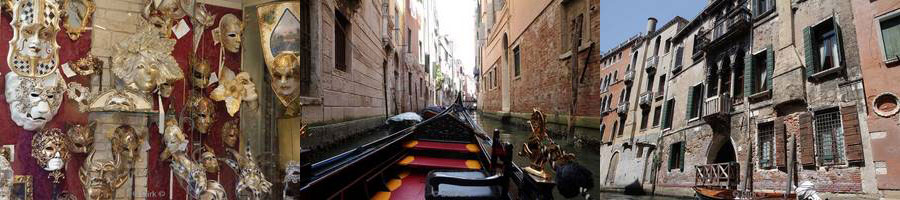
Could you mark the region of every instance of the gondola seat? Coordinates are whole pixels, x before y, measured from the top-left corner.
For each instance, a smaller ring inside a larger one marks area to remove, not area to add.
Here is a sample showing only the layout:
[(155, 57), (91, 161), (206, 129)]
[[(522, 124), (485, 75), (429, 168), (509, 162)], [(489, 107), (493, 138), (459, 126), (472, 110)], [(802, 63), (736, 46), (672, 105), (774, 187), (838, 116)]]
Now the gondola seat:
[(505, 189), (503, 184), (508, 184), (505, 177), (501, 175), (496, 175), (488, 177), (486, 173), (479, 171), (457, 171), (437, 170), (429, 173), (426, 179), (425, 194), (427, 200), (460, 200), (458, 199), (475, 200), (502, 199)]

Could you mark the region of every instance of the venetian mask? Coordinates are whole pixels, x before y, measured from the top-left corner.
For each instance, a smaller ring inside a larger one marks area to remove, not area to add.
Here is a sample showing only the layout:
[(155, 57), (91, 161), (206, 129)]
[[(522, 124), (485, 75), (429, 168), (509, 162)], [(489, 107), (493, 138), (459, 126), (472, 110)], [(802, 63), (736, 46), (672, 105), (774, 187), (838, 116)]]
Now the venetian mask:
[[(4, 198), (9, 199), (9, 193), (8, 189), (11, 184), (13, 173), (11, 165), (6, 156), (0, 154), (0, 198)], [(1, 150), (6, 148), (0, 148)]]
[(5, 90), (6, 100), (10, 107), (11, 117), (16, 124), (26, 130), (33, 131), (41, 128), (55, 116), (62, 102), (63, 97), (63, 93), (65, 86), (61, 77), (57, 74), (52, 76), (40, 77), (22, 77), (15, 73), (6, 73)]
[(32, 155), (41, 167), (42, 168), (47, 171), (56, 171), (65, 167), (65, 162), (69, 159), (68, 141), (60, 129), (52, 128), (54, 129), (46, 129), (34, 135), (32, 141)]
[(225, 122), (225, 123), (222, 127), (221, 133), (222, 135), (222, 140), (226, 145), (228, 147), (234, 148), (237, 144), (239, 138), (240, 130), (238, 126), (240, 121), (236, 120), (232, 120), (232, 121)]
[(288, 106), (299, 94), (300, 81), (299, 60), (296, 54), (290, 53), (282, 53), (275, 57), (274, 66), (270, 67), (271, 75), (273, 76), (272, 87), (276, 94), (285, 106)]
[(114, 47), (113, 65), (111, 69), (116, 76), (123, 81), (128, 88), (135, 91), (139, 91), (145, 94), (150, 94), (156, 92), (157, 87), (160, 87), (159, 92), (160, 96), (167, 97), (171, 92), (170, 90), (175, 81), (183, 79), (183, 74), (171, 53), (174, 50), (175, 40), (166, 38), (160, 38), (154, 33), (145, 30), (134, 35)]
[(82, 167), (79, 171), (80, 178), (85, 195), (87, 198), (95, 200), (110, 200), (115, 198), (115, 190), (122, 186), (127, 181), (129, 176), (125, 167), (124, 163), (119, 160), (119, 156), (113, 156), (114, 160), (100, 161), (94, 160), (94, 154), (97, 152), (92, 152)]
[(214, 180), (209, 180), (207, 183), (207, 189), (201, 194), (199, 199), (202, 200), (226, 200), (227, 198), (227, 194), (224, 188), (221, 184)]
[(37, 0), (18, 0), (12, 2), (12, 20), (10, 24), (12, 28), (13, 36), (9, 43), (9, 52), (7, 56), (7, 63), (12, 72), (19, 74), (26, 77), (43, 77), (53, 74), (59, 62), (58, 53), (57, 51), (59, 47), (56, 41), (56, 36), (59, 30), (60, 12), (60, 5), (58, 1)]
[(116, 154), (121, 155), (123, 160), (127, 162), (135, 162), (139, 157), (139, 151), (143, 142), (143, 134), (140, 133), (130, 125), (121, 125), (114, 130), (111, 134), (106, 136), (111, 140), (113, 150)]
[(179, 153), (177, 154), (173, 154), (173, 161), (170, 165), (174, 174), (175, 174), (181, 184), (191, 197), (198, 197), (207, 190), (207, 182), (205, 169), (202, 169), (201, 165), (188, 158), (184, 153)]
[(220, 18), (218, 27), (214, 29), (212, 34), (215, 44), (221, 43), (224, 49), (230, 52), (235, 53), (239, 52), (242, 38), (243, 22), (239, 18), (232, 14), (227, 14)]
[(219, 165), (214, 151), (211, 147), (207, 146), (205, 146), (204, 151), (201, 155), (201, 161), (203, 162), (203, 166), (205, 169), (207, 173), (217, 173), (219, 170)]
[(240, 194), (244, 192), (251, 192), (256, 199), (260, 198), (262, 194), (270, 192), (272, 184), (266, 180), (258, 166), (249, 148), (246, 148), (244, 156), (235, 151), (230, 149), (226, 149), (237, 159), (237, 163), (240, 173), (238, 183), (236, 188), (238, 193)]
[(176, 120), (172, 119), (168, 119), (166, 122), (166, 127), (164, 133), (164, 138), (166, 146), (166, 150), (167, 150), (171, 153), (178, 153), (186, 151), (187, 147), (188, 141), (185, 136)]
[(211, 67), (207, 61), (196, 57), (192, 57), (191, 60), (191, 83), (193, 87), (202, 89), (208, 87), (211, 70), (212, 72)]
[(242, 102), (245, 101), (252, 103), (259, 97), (255, 91), (255, 84), (250, 79), (248, 72), (242, 72), (236, 75), (231, 70), (225, 69), (222, 74), (222, 79), (219, 85), (211, 93), (211, 98), (216, 101), (226, 101), (226, 108), (230, 116), (234, 116), (239, 110)]
[(89, 153), (92, 149), (92, 145), (94, 141), (94, 132), (97, 123), (94, 120), (87, 125), (75, 124), (71, 124), (67, 125), (67, 134), (70, 141), (69, 146), (70, 151), (74, 153)]
[(194, 121), (194, 126), (201, 134), (206, 134), (212, 125), (214, 121), (215, 107), (212, 101), (208, 98), (201, 96), (194, 96), (192, 102), (191, 100), (192, 117)]

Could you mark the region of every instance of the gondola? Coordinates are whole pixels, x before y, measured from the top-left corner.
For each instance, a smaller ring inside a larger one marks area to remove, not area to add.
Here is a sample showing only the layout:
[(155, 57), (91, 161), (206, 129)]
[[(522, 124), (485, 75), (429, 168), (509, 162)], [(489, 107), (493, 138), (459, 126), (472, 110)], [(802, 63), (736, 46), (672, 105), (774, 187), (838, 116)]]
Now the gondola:
[[(433, 117), (413, 126), (334, 157), (303, 167), (303, 178), (297, 183), (286, 183), (284, 196), (289, 199), (411, 199), (550, 199), (552, 186), (534, 180), (511, 161), (513, 144), (499, 142), (499, 131), (495, 130), (490, 137), (481, 129), (459, 100), (455, 104)], [(509, 193), (515, 193), (511, 198)]]
[[(706, 200), (718, 200), (735, 199), (737, 195), (735, 195), (736, 190), (732, 189), (709, 187), (702, 187), (696, 186), (692, 188), (695, 192), (697, 199)], [(767, 200), (784, 199), (784, 193), (776, 192), (753, 192), (752, 197), (748, 198), (741, 198), (744, 199), (763, 200)], [(789, 193), (787, 199), (796, 199), (796, 193)]]

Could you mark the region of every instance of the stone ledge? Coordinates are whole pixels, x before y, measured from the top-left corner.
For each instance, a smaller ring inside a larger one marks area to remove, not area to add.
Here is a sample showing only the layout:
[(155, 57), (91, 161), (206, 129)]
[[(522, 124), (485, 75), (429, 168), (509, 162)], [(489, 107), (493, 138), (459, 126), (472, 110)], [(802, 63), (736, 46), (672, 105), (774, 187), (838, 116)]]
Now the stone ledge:
[(307, 130), (307, 135), (301, 139), (300, 144), (305, 148), (309, 148), (313, 149), (324, 146), (327, 146), (337, 141), (351, 137), (383, 125), (386, 117), (380, 116), (376, 117), (372, 117), (336, 123), (310, 127)]

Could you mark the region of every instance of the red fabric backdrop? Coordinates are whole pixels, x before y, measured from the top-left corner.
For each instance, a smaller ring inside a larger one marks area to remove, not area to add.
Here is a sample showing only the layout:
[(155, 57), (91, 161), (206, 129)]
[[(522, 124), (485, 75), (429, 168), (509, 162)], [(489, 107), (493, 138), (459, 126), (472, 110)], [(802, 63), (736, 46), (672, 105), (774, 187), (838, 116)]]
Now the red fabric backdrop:
[[(16, 144), (16, 158), (13, 164), (15, 175), (32, 175), (34, 182), (34, 199), (49, 199), (52, 188), (46, 172), (39, 168), (30, 155), (31, 147), (30, 137), (34, 134), (19, 127), (10, 119), (9, 108), (4, 96), (0, 95), (0, 131), (0, 145)], [(148, 153), (148, 182), (147, 195), (148, 199), (177, 199), (185, 199), (185, 193), (181, 185), (175, 183), (173, 191), (169, 192), (170, 174), (169, 162), (158, 161), (158, 157), (164, 147), (158, 130), (154, 123), (149, 130), (149, 142), (151, 147)], [(167, 112), (182, 113), (186, 97), (190, 90), (188, 83), (190, 73), (189, 58), (192, 53), (193, 29), (177, 41), (173, 55), (186, 76), (185, 80), (176, 82), (172, 97), (163, 101), (165, 105), (174, 104), (176, 110)], [(208, 61), (215, 72), (219, 69), (219, 45), (214, 45), (211, 34), (212, 29), (217, 27), (220, 16), (230, 13), (242, 18), (242, 10), (207, 5), (208, 10), (216, 16), (216, 24), (207, 28), (203, 34), (197, 54)], [(60, 63), (68, 63), (88, 55), (91, 47), (91, 32), (86, 32), (76, 41), (70, 40), (62, 29), (57, 36), (59, 47)], [(203, 143), (214, 148), (219, 158), (229, 158), (220, 137), (221, 127), (225, 122), (238, 118), (228, 116), (223, 102), (215, 102), (216, 110), (215, 122), (207, 135), (202, 136)], [(66, 175), (65, 184), (60, 185), (61, 189), (72, 193), (84, 200), (81, 184), (78, 178), (78, 169), (83, 165), (86, 154), (74, 154), (66, 166)], [(67, 99), (63, 101), (60, 111), (46, 127), (64, 129), (65, 123), (86, 123), (88, 114), (78, 112), (76, 104)], [(0, 73), (10, 73), (6, 60), (6, 56), (9, 49), (8, 42), (12, 37), (9, 13), (3, 13), (0, 19), (0, 63)], [(236, 181), (235, 173), (223, 163), (220, 163), (220, 174), (208, 174), (208, 179), (219, 181), (229, 193), (229, 199), (237, 199), (234, 193)], [(225, 66), (236, 72), (240, 71), (240, 54), (225, 51)], [(87, 83), (87, 77), (76, 76), (72, 78), (66, 78), (67, 82)], [(214, 87), (210, 87), (203, 92), (207, 97)], [(185, 16), (184, 20), (192, 27), (189, 19)], [(0, 86), (5, 88), (4, 81), (0, 81)], [(185, 132), (190, 136), (200, 134)]]

